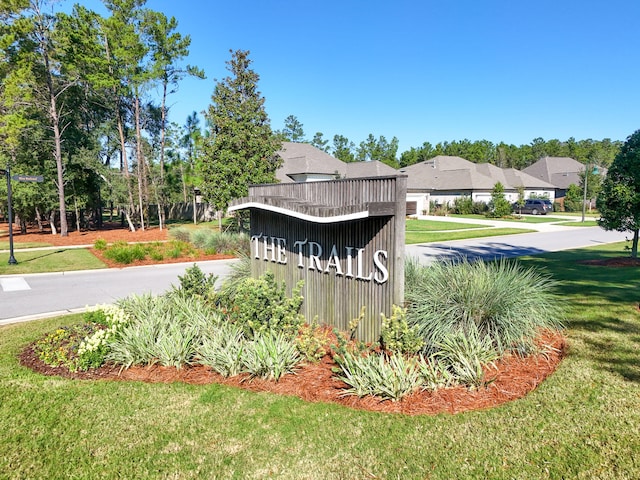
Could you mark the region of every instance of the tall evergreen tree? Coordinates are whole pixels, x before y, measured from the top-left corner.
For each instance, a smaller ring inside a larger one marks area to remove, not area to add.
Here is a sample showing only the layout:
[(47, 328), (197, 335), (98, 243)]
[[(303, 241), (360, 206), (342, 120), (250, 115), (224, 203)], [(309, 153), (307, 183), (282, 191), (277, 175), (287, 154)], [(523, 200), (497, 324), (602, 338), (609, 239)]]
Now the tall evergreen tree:
[(231, 200), (247, 195), (249, 183), (274, 183), (276, 170), (281, 163), (281, 159), (275, 155), (281, 144), (270, 128), (270, 122), (264, 107), (264, 100), (257, 86), (259, 75), (250, 66), (249, 51), (238, 50), (233, 52), (231, 60), (227, 62), (227, 69), (231, 74), (216, 84), (211, 103), (206, 116), (211, 128), (210, 135), (203, 140), (203, 158), (200, 164), (200, 171), (203, 181), (201, 188), (203, 196), (211, 202), (218, 211), (226, 211)]

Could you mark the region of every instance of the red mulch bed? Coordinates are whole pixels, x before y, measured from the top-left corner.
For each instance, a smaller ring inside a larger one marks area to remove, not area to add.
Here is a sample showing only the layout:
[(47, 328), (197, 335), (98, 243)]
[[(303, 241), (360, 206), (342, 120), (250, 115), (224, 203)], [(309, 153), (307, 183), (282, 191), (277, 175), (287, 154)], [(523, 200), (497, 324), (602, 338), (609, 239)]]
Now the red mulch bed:
[[(101, 230), (70, 231), (67, 237), (62, 237), (58, 234), (53, 236), (48, 227), (42, 232), (38, 232), (37, 228), (33, 227), (28, 228), (27, 234), (22, 234), (14, 230), (14, 248), (20, 248), (20, 243), (34, 242), (41, 243), (48, 243), (54, 246), (61, 246), (94, 245), (96, 240), (103, 239), (109, 244), (119, 241), (131, 242), (144, 242), (165, 241), (170, 240), (167, 228), (161, 230), (157, 227), (146, 228), (144, 231), (139, 229), (134, 232), (125, 227), (121, 227), (119, 223), (106, 223)], [(218, 254), (214, 255), (208, 255), (201, 251), (196, 254), (172, 258), (166, 258), (161, 261), (156, 261), (150, 258), (135, 261), (126, 265), (115, 262), (105, 257), (102, 251), (90, 248), (90, 252), (98, 258), (110, 268), (118, 268), (148, 265), (163, 263), (163, 264), (225, 259), (234, 258), (231, 256)], [(0, 236), (3, 240), (9, 237), (7, 233)], [(6, 224), (2, 226), (3, 232), (7, 230)]]
[(331, 369), (336, 366), (328, 354), (319, 363), (303, 365), (294, 375), (286, 375), (277, 382), (255, 378), (251, 380), (246, 374), (228, 379), (213, 372), (208, 366), (194, 366), (181, 369), (157, 366), (135, 366), (125, 370), (111, 364), (86, 372), (70, 372), (64, 368), (53, 368), (44, 364), (33, 351), (32, 346), (28, 346), (19, 357), (21, 364), (39, 373), (77, 379), (117, 381), (173, 382), (177, 381), (201, 385), (217, 383), (241, 388), (256, 392), (266, 391), (278, 394), (296, 396), (308, 402), (332, 402), (356, 409), (388, 413), (401, 413), (410, 415), (448, 413), (453, 414), (466, 411), (490, 408), (523, 397), (533, 390), (555, 370), (565, 355), (567, 347), (563, 334), (547, 332), (539, 338), (540, 344), (553, 347), (547, 354), (527, 357), (508, 356), (496, 363), (496, 367), (486, 372), (489, 383), (486, 387), (474, 390), (463, 387), (448, 388), (435, 391), (416, 392), (395, 402), (372, 397), (341, 396), (345, 384), (335, 378)]

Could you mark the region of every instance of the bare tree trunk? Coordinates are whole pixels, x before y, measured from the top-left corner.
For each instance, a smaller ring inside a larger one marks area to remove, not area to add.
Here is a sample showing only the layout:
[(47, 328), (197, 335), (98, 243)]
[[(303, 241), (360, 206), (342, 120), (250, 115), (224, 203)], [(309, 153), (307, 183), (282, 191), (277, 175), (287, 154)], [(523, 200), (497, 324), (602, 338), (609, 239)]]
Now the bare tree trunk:
[(57, 233), (55, 222), (55, 210), (52, 209), (50, 212), (49, 221), (50, 223), (51, 233), (54, 235), (58, 234)]
[(136, 94), (134, 102), (135, 121), (136, 131), (136, 152), (138, 163), (138, 196), (140, 212), (140, 220), (141, 228), (144, 232), (145, 227), (144, 218), (143, 184), (143, 178), (145, 174), (144, 161), (141, 142), (142, 142), (140, 123), (140, 117), (139, 96)]
[(36, 215), (36, 221), (38, 225), (38, 229), (41, 234), (43, 231), (43, 226), (42, 222), (41, 215), (37, 206), (35, 207)]

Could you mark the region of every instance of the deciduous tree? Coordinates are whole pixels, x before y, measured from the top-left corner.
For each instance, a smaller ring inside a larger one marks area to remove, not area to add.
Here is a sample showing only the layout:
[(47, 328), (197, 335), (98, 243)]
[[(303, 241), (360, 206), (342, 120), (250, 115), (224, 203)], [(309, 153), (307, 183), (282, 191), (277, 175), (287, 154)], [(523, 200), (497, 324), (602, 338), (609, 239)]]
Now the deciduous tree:
[(638, 244), (640, 225), (640, 129), (629, 136), (611, 165), (603, 182), (601, 190), (597, 200), (597, 207), (600, 213), (601, 217), (598, 221), (601, 227), (606, 230), (627, 231), (633, 233), (631, 256), (637, 259)]

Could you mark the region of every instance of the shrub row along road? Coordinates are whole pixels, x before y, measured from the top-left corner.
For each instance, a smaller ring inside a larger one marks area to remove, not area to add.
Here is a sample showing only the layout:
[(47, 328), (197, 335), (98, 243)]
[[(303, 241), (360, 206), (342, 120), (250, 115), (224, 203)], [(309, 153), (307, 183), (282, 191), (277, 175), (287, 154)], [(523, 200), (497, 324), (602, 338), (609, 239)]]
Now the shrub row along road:
[[(159, 294), (179, 284), (178, 276), (183, 274), (192, 263), (116, 269), (41, 274), (0, 276), (0, 325), (52, 315), (79, 311), (90, 305), (109, 303), (132, 294), (152, 293)], [(618, 232), (606, 232), (598, 227), (577, 227), (553, 231), (523, 234), (507, 236), (412, 245), (406, 246), (406, 255), (417, 256), (421, 262), (428, 263), (438, 258), (463, 255), (469, 258), (482, 258), (511, 257), (557, 251), (625, 240), (626, 234)], [(232, 260), (197, 262), (203, 272), (223, 277), (228, 273)]]

